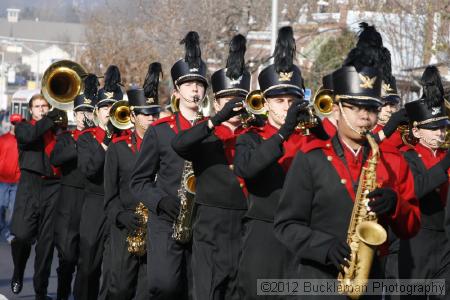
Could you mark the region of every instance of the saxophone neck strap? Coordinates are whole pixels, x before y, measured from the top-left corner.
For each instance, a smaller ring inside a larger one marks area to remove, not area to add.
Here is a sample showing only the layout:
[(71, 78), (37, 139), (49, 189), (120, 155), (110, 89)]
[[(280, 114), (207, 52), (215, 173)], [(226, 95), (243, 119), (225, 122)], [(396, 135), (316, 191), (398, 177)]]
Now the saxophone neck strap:
[[(352, 175), (347, 161), (344, 154), (344, 150), (341, 142), (338, 136), (338, 134), (336, 134), (332, 139), (332, 143), (334, 151), (342, 162), (352, 183), (352, 186), (355, 193), (356, 193), (358, 188), (359, 182), (358, 180), (354, 180)], [(370, 150), (370, 148), (367, 142), (366, 142), (361, 146), (363, 147), (362, 152), (363, 156), (362, 159), (362, 163), (359, 172), (360, 175), (361, 173), (362, 167), (363, 167), (368, 158)]]

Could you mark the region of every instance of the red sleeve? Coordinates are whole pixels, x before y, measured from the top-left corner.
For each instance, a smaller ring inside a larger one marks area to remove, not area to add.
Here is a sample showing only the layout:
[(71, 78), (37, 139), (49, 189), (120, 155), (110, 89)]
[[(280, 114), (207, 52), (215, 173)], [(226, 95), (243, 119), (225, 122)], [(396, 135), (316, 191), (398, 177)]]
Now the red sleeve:
[(404, 144), (399, 130), (396, 130), (391, 136), (386, 138), (387, 143), (388, 143), (398, 149), (400, 149)]
[(397, 206), (395, 211), (391, 218), (391, 225), (394, 232), (400, 239), (407, 239), (416, 235), (420, 228), (420, 212), (418, 199), (416, 197), (414, 189), (414, 181), (412, 173), (406, 161), (403, 157), (399, 157), (398, 170), (395, 184), (397, 195)]

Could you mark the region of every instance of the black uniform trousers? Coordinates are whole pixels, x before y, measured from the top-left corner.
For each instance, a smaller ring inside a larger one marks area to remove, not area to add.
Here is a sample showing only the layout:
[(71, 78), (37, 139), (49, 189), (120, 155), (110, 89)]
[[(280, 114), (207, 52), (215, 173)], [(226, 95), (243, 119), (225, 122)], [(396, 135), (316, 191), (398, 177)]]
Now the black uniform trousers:
[(79, 256), (79, 247), (80, 237), (79, 233), (81, 214), (84, 201), (84, 189), (66, 185), (61, 185), (59, 200), (56, 211), (55, 222), (55, 245), (58, 251), (59, 262), (59, 266), (57, 270), (58, 274), (58, 289), (57, 294), (59, 299), (68, 299), (71, 292), (71, 284), (73, 275)]
[(15, 271), (14, 276), (18, 276), (23, 277), (24, 272), (31, 250), (32, 243), (36, 242), (35, 249), (36, 253), (33, 282), (36, 295), (47, 295), (48, 282), (51, 271), (51, 265), (53, 256), (54, 242), (54, 220), (55, 206), (58, 198), (59, 190), (59, 180), (55, 179), (44, 179), (38, 174), (25, 170), (21, 170), (21, 177), (19, 182), (11, 227), (11, 231), (15, 238), (11, 245), (12, 255)]
[(242, 234), (242, 218), (247, 210), (229, 209), (221, 208), (204, 205), (197, 205), (195, 218), (193, 228), (192, 263), (194, 299), (240, 299), (237, 290), (238, 285), (237, 280), (238, 267), (241, 248)]
[(296, 270), (297, 266), (293, 255), (275, 236), (273, 229), (274, 223), (255, 219), (246, 219), (244, 226), (244, 231), (242, 252), (239, 264), (238, 283), (239, 281), (239, 292), (241, 299), (279, 299), (284, 297), (268, 296), (257, 296), (257, 279), (280, 279), (278, 278), (293, 279), (298, 278)]
[[(446, 241), (447, 243), (445, 231), (441, 231), (425, 228), (421, 228), (416, 236), (408, 240), (401, 240), (400, 244), (399, 267), (399, 272), (400, 278), (423, 279), (440, 279), (444, 277), (437, 277), (444, 267), (444, 262), (446, 258), (445, 250), (447, 246)], [(402, 296), (401, 299), (427, 299), (427, 296)], [(431, 299), (439, 299), (432, 296), (430, 296)], [(446, 281), (450, 281), (449, 277)]]
[(83, 205), (80, 223), (80, 242), (78, 266), (75, 283), (74, 292), (75, 299), (97, 299), (99, 293), (101, 270), (105, 241), (105, 235), (106, 217), (104, 213), (104, 199), (103, 195), (95, 194), (85, 190), (85, 200)]
[(147, 241), (147, 273), (150, 295), (150, 299), (166, 300), (177, 299), (189, 299), (188, 291), (190, 291), (192, 286), (192, 272), (191, 265), (192, 243), (183, 244), (176, 242), (172, 237), (173, 230), (171, 223), (150, 212), (147, 228), (148, 232)]
[(128, 244), (126, 240), (129, 232), (125, 229), (121, 229), (116, 226), (111, 226), (109, 242), (110, 242), (109, 248), (111, 260), (110, 261), (110, 277), (108, 293), (106, 299), (111, 300), (128, 300), (135, 299), (137, 300), (149, 298), (147, 280), (147, 259), (146, 255), (139, 257), (129, 253), (127, 248)]

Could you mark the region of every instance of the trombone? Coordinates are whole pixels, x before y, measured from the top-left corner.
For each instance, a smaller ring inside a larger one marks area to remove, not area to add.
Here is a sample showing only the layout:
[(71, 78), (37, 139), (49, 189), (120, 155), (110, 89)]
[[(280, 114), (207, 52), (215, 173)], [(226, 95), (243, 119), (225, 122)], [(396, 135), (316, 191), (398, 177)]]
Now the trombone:
[(110, 119), (110, 121), (114, 127), (121, 130), (125, 130), (129, 129), (133, 127), (133, 125), (131, 121), (131, 110), (128, 101), (124, 100), (120, 100), (113, 104), (111, 108), (109, 113)]

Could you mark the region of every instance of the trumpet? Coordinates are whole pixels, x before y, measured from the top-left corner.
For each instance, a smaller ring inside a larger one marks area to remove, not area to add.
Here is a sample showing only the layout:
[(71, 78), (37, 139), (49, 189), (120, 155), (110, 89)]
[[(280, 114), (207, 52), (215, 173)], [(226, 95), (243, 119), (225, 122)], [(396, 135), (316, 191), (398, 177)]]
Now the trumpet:
[(314, 112), (322, 116), (326, 116), (330, 115), (332, 111), (332, 107), (334, 102), (333, 97), (333, 91), (328, 89), (324, 89), (323, 87), (320, 87), (317, 92), (314, 96), (313, 100), (313, 104)]
[(113, 104), (113, 105), (110, 110), (109, 117), (110, 115), (110, 121), (114, 127), (119, 128), (117, 129), (124, 130), (129, 129), (134, 126), (133, 125), (131, 121), (131, 112), (130, 107), (128, 101), (122, 100), (120, 100)]

